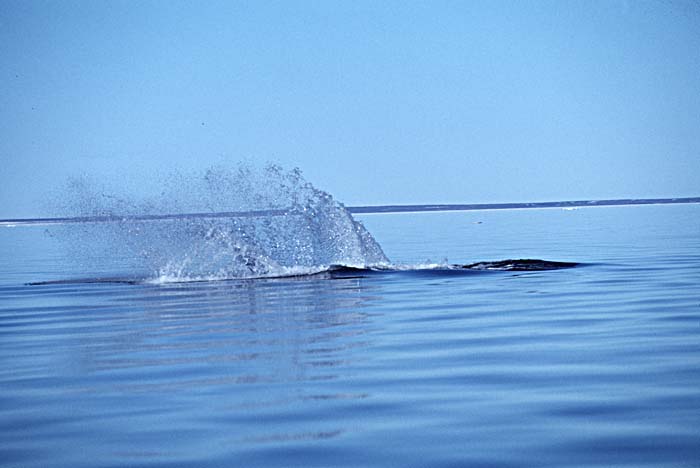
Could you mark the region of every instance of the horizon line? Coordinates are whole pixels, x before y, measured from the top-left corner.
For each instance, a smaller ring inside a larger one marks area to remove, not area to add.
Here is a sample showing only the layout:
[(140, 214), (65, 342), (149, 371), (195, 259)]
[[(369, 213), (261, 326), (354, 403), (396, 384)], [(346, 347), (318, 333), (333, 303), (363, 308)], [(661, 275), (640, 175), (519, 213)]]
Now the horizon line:
[[(685, 204), (700, 203), (700, 197), (675, 197), (669, 198), (580, 200), (536, 202), (487, 203), (469, 204), (406, 204), (345, 206), (346, 210), (353, 214), (368, 214), (453, 211), (503, 210), (508, 209), (572, 208), (583, 207), (644, 205), (663, 204)], [(10, 226), (40, 224), (57, 224), (87, 222), (98, 223), (107, 222), (178, 219), (185, 218), (209, 218), (242, 217), (277, 216), (293, 213), (292, 210), (275, 209), (271, 210), (258, 210), (231, 212), (211, 212), (146, 215), (102, 215), (96, 216), (62, 217), (14, 218), (0, 219), (0, 226)]]
[(382, 205), (367, 205), (346, 207), (347, 210), (354, 214), (391, 213), (441, 211), (473, 211), (482, 210), (556, 208), (599, 206), (618, 206), (664, 204), (677, 204), (700, 203), (700, 197), (669, 197), (667, 198), (640, 198), (585, 200), (551, 201), (543, 202), (518, 202), (496, 203), (454, 204), (404, 204)]

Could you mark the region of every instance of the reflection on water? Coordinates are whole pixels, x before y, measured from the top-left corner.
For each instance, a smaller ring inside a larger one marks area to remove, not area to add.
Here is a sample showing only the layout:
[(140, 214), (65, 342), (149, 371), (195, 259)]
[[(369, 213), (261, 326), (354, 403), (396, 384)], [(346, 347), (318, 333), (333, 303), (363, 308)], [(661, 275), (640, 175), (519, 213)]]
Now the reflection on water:
[[(37, 436), (53, 442), (43, 446), (58, 465), (80, 464), (81, 458), (76, 452), (52, 453), (50, 445), (73, 441), (80, 425), (92, 429), (79, 437), (89, 450), (101, 453), (102, 459), (129, 457), (153, 459), (181, 457), (177, 443), (195, 436), (207, 446), (223, 436), (227, 444), (254, 446), (261, 444), (333, 438), (349, 430), (341, 418), (327, 418), (318, 424), (309, 418), (309, 407), (317, 411), (370, 397), (369, 392), (338, 390), (331, 382), (349, 378), (362, 350), (370, 343), (371, 318), (364, 309), (366, 303), (377, 298), (362, 286), (361, 278), (335, 279), (273, 280), (177, 284), (166, 286), (109, 284), (36, 286), (33, 290), (5, 288), (0, 294), (13, 299), (2, 307), (2, 359), (12, 361), (12, 374), (2, 372), (4, 407), (27, 398), (27, 392), (34, 392), (32, 407), (15, 406), (11, 411), (4, 410), (3, 432), (11, 432), (14, 443), (28, 448), (17, 452), (15, 460), (23, 466), (42, 465), (45, 461), (29, 441)], [(133, 450), (123, 451), (124, 436)], [(250, 421), (268, 421), (253, 426)], [(299, 417), (308, 421), (298, 425)]]
[(120, 317), (108, 339), (95, 340), (93, 336), (88, 336), (82, 346), (85, 361), (95, 370), (156, 366), (236, 364), (242, 370), (246, 361), (255, 361), (246, 380), (284, 381), (290, 372), (302, 377), (307, 367), (332, 367), (341, 362), (335, 354), (362, 343), (359, 338), (366, 332), (362, 326), (367, 320), (361, 309), (367, 297), (362, 294), (358, 279), (341, 281), (245, 282), (200, 283), (194, 285), (147, 288), (142, 288), (139, 295), (119, 298), (115, 301), (129, 311), (129, 318)]

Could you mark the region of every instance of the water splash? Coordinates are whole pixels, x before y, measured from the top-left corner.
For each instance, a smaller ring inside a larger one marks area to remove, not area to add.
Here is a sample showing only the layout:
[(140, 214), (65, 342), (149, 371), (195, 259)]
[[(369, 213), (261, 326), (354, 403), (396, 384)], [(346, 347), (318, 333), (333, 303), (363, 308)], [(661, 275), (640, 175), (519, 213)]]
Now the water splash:
[[(335, 265), (364, 268), (388, 265), (389, 261), (373, 237), (344, 207), (329, 194), (316, 188), (304, 179), (299, 169), (286, 171), (274, 164), (261, 169), (241, 164), (235, 169), (216, 167), (196, 176), (170, 175), (156, 196), (135, 199), (128, 194), (118, 194), (84, 178), (72, 180), (62, 200), (63, 212), (84, 217), (111, 217), (117, 222), (97, 225), (83, 223), (80, 229), (73, 228), (72, 243), (76, 252), (96, 244), (111, 255), (136, 259), (153, 280), (161, 282), (285, 276), (318, 272)], [(157, 219), (163, 213), (198, 213), (197, 217), (186, 215)], [(201, 214), (231, 212), (231, 216), (206, 217)]]
[(242, 164), (235, 169), (212, 168), (199, 175), (172, 174), (158, 187), (155, 195), (136, 198), (126, 186), (108, 188), (97, 182), (82, 178), (72, 180), (59, 199), (62, 208), (56, 212), (70, 221), (52, 228), (50, 233), (65, 240), (68, 254), (80, 265), (79, 271), (91, 271), (94, 277), (54, 281), (58, 283), (84, 282), (161, 283), (300, 276), (323, 274), (328, 277), (340, 277), (375, 274), (414, 273), (436, 275), (473, 273), (477, 271), (540, 271), (575, 267), (576, 263), (528, 259), (504, 260), (466, 264), (451, 264), (446, 261), (406, 265), (390, 263), (375, 239), (346, 209), (329, 194), (316, 188), (304, 179), (298, 168), (287, 172), (275, 164), (261, 169)]

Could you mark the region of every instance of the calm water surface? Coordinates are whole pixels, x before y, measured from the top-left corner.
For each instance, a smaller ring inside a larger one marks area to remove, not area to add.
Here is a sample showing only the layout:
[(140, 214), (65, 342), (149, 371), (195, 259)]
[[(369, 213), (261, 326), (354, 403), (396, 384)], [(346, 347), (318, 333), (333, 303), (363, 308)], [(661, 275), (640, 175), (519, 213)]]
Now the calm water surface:
[(360, 217), (393, 261), (406, 264), (447, 259), (451, 262), (528, 258), (585, 262), (575, 269), (543, 272), (391, 273), (342, 278), (315, 278), (164, 284), (75, 283), (26, 286), (26, 282), (86, 277), (125, 269), (118, 252), (76, 267), (75, 251), (39, 227), (0, 228), (0, 467), (226, 467), (230, 466), (505, 467), (700, 467), (700, 205), (547, 210), (369, 215)]

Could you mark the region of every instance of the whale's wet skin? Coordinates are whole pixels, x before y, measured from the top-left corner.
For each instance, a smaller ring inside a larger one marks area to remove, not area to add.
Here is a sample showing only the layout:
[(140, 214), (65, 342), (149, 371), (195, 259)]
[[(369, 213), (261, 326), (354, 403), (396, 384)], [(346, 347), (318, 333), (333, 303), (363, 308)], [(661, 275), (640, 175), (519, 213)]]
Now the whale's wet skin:
[[(272, 169), (243, 176), (219, 171), (177, 185), (194, 200), (167, 194), (146, 204), (82, 187), (66, 204), (65, 217), (100, 215), (109, 221), (0, 227), (0, 468), (217, 467), (459, 467), (691, 467), (700, 459), (700, 205), (451, 213), (381, 214), (349, 218), (333, 199), (306, 185), (296, 174)], [(157, 219), (130, 219), (130, 215), (207, 212), (261, 211), (275, 216)], [(246, 181), (264, 180), (270, 188), (256, 192)]]

